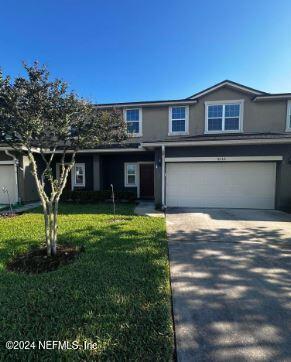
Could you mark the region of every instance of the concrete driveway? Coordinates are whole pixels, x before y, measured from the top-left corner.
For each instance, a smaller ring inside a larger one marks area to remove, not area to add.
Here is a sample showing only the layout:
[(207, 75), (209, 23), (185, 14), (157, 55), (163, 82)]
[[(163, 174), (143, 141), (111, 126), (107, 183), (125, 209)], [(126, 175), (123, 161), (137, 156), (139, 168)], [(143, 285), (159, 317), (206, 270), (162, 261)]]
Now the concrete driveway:
[(166, 216), (169, 245), (172, 289), (178, 361), (291, 361), (291, 215), (277, 211), (229, 209), (169, 209)]

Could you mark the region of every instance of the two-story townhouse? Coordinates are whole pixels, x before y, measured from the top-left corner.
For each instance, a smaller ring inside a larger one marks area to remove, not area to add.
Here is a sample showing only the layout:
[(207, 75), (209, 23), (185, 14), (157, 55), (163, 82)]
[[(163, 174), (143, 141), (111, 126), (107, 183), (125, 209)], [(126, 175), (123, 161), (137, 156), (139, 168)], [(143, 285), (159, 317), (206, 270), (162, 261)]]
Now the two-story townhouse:
[[(227, 80), (186, 98), (177, 100), (136, 102), (108, 104), (100, 104), (96, 106), (103, 109), (117, 108), (122, 110), (130, 137), (124, 144), (89, 150), (83, 150), (78, 154), (76, 164), (67, 187), (71, 189), (98, 190), (107, 189), (113, 184), (116, 190), (128, 190), (136, 192), (138, 198), (155, 200), (156, 204), (171, 207), (204, 207), (280, 209), (289, 207), (291, 202), (291, 94), (270, 94)], [(13, 156), (5, 154), (3, 149), (2, 156), (0, 150), (0, 188), (8, 180), (16, 179), (11, 191), (15, 200), (21, 197), (23, 201), (29, 201), (36, 196), (31, 181), (27, 181), (29, 168), (24, 154), (18, 162), (23, 166), (18, 171)], [(18, 191), (15, 185), (18, 181)]]

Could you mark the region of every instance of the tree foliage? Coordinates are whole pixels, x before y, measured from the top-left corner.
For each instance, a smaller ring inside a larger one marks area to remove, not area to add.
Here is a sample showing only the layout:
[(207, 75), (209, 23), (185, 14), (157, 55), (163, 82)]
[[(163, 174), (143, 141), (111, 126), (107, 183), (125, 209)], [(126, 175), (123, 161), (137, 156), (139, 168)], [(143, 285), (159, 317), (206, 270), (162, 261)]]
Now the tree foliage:
[[(57, 233), (57, 217), (59, 200), (67, 181), (68, 176), (74, 165), (77, 152), (81, 149), (95, 148), (101, 145), (121, 142), (126, 139), (126, 127), (119, 110), (102, 111), (91, 103), (79, 97), (76, 93), (69, 91), (67, 83), (59, 79), (51, 80), (50, 75), (45, 66), (41, 66), (36, 62), (31, 66), (24, 64), (24, 68), (27, 73), (27, 77), (18, 77), (13, 80), (10, 76), (4, 77), (0, 71), (0, 141), (18, 150), (24, 150), (27, 154), (32, 166), (32, 171), (37, 187), (44, 213), (47, 249), (49, 255), (56, 253)], [(56, 155), (60, 156), (60, 173), (57, 178), (52, 171)], [(43, 170), (39, 170), (38, 157), (44, 164)]]

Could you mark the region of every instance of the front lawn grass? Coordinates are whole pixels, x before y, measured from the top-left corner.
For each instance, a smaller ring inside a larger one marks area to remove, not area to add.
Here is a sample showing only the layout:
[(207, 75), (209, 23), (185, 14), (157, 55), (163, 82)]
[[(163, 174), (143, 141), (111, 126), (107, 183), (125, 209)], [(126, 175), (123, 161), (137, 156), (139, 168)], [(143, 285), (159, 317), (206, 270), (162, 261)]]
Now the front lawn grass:
[[(43, 239), (43, 219), (40, 209), (14, 218), (0, 219), (0, 356), (5, 360), (60, 360), (64, 361), (87, 360), (132, 360), (151, 361), (160, 360), (167, 361), (172, 359), (173, 349), (173, 337), (170, 300), (169, 271), (164, 219), (133, 216), (133, 207), (129, 205), (120, 205), (117, 209), (116, 222), (111, 214), (111, 205), (102, 204), (98, 205), (61, 205), (59, 221), (59, 243), (67, 243), (85, 246), (85, 252), (80, 254), (76, 261), (53, 272), (36, 275), (18, 274), (6, 271), (5, 265), (14, 253), (26, 251), (31, 244), (38, 246)], [(38, 341), (53, 341), (96, 342), (97, 348), (90, 351), (78, 350), (38, 350)], [(36, 342), (36, 348), (24, 351), (10, 351), (4, 348), (7, 340)]]

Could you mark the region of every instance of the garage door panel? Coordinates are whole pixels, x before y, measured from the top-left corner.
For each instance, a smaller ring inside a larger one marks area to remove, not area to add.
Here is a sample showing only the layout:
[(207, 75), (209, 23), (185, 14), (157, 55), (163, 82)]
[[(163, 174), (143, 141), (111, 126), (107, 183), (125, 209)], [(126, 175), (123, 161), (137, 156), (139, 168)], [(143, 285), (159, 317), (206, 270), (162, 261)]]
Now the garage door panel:
[(7, 204), (8, 202), (7, 194), (5, 193), (4, 195), (3, 191), (3, 187), (7, 188), (9, 193), (10, 199), (12, 203), (16, 203), (18, 201), (17, 199), (16, 182), (15, 177), (14, 166), (12, 165), (0, 165), (0, 204)]
[(218, 207), (241, 208), (255, 208), (270, 209), (274, 208), (276, 171), (276, 163), (248, 162), (236, 162), (230, 163), (222, 162), (220, 163), (168, 163), (166, 166), (166, 201), (168, 206), (177, 207)]

